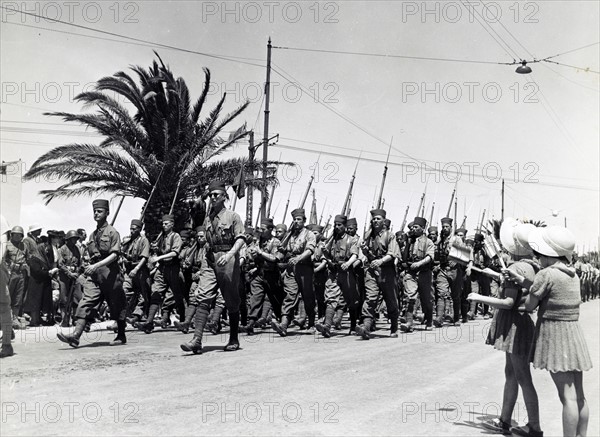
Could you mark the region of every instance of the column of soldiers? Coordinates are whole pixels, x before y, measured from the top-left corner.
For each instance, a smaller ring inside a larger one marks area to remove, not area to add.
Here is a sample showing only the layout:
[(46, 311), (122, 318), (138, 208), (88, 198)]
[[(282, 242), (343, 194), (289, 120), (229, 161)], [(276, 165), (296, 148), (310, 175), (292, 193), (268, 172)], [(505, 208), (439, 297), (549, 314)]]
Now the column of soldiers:
[[(202, 341), (205, 331), (217, 334), (227, 318), (229, 338), (224, 351), (237, 351), (240, 347), (239, 332), (250, 335), (269, 326), (282, 337), (289, 335), (292, 325), (327, 338), (341, 331), (346, 313), (351, 334), (368, 341), (386, 317), (389, 322), (389, 337), (396, 338), (399, 332), (411, 333), (420, 322), (425, 330), (448, 323), (459, 325), (475, 318), (479, 312), (484, 319), (490, 317), (490, 309), (465, 300), (469, 292), (495, 296), (500, 283), (481, 272), (484, 268), (501, 271), (497, 257), (490, 257), (483, 246), (484, 236), (478, 231), (470, 242), (472, 255), (466, 264), (449, 257), (451, 246), (464, 243), (467, 231), (461, 228), (453, 230), (453, 219), (441, 219), (441, 233), (423, 217), (414, 217), (406, 233), (402, 230), (393, 234), (385, 209), (371, 210), (371, 225), (362, 238), (357, 234), (357, 219), (336, 215), (331, 233), (325, 238), (323, 225), (307, 224), (305, 211), (299, 208), (292, 211), (293, 225), (274, 225), (273, 219), (263, 219), (259, 229), (244, 228), (240, 215), (224, 207), (227, 196), (224, 182), (214, 182), (209, 185), (210, 207), (204, 223), (196, 228), (174, 232), (174, 216), (163, 215), (161, 235), (152, 243), (142, 234), (143, 222), (137, 219), (131, 220), (130, 235), (123, 239), (106, 220), (110, 213), (108, 200), (97, 199), (91, 205), (97, 226), (88, 239), (83, 229), (69, 231), (64, 235), (49, 230), (46, 243), (40, 237), (41, 227), (32, 225), (26, 238), (21, 227), (14, 227), (3, 247), (2, 267), (0, 271), (3, 339), (2, 356), (12, 355), (10, 328), (18, 328), (20, 317), (26, 311), (35, 327), (43, 314), (65, 327), (73, 326), (70, 333), (60, 332), (57, 338), (73, 347), (79, 346), (81, 336), (107, 307), (117, 337), (109, 345), (126, 345), (126, 323), (148, 334), (154, 331), (156, 318), (160, 313), (160, 328), (169, 329), (173, 312), (177, 315), (174, 325), (177, 331), (194, 334), (190, 340), (181, 344), (181, 350), (202, 353)], [(598, 297), (598, 269), (584, 256), (574, 264), (582, 283), (582, 301)], [(48, 294), (54, 277), (59, 289), (56, 309), (47, 308)]]

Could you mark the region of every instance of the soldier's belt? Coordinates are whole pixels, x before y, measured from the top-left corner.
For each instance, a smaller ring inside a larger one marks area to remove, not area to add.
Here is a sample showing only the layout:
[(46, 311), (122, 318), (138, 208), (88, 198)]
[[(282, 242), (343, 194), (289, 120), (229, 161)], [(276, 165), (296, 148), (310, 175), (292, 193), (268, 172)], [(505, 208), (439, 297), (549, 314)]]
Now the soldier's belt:
[(212, 251), (216, 253), (221, 252), (227, 252), (231, 250), (233, 246), (234, 245), (214, 245), (212, 246), (211, 247)]

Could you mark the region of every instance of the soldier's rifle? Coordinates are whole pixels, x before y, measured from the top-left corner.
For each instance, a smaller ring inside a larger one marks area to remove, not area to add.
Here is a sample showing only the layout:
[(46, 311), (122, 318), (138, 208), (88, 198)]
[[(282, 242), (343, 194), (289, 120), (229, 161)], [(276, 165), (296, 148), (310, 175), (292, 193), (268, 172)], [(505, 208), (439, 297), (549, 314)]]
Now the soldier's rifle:
[(394, 137), (392, 137), (388, 151), (386, 162), (384, 168), (384, 172), (383, 172), (381, 185), (377, 203), (377, 209), (378, 209), (382, 208), (383, 194), (385, 184), (387, 175), (389, 159), (390, 154), (392, 146), (393, 138)]
[(348, 215), (349, 213), (350, 205), (350, 201), (352, 194), (354, 183), (356, 177), (356, 173), (358, 165), (360, 161), (362, 153), (362, 150), (361, 150), (352, 176), (350, 182), (346, 197), (343, 206), (341, 213), (343, 215)]

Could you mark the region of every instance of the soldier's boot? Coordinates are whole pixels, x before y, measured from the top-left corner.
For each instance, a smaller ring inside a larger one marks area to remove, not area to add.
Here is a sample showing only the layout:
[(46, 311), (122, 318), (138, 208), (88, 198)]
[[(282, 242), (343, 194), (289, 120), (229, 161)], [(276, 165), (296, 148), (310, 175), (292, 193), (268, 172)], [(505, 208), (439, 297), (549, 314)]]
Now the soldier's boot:
[(444, 299), (440, 297), (438, 300), (437, 304), (436, 315), (436, 319), (433, 320), (433, 324), (438, 328), (439, 328), (443, 327), (444, 318), (444, 314), (445, 308)]
[(196, 305), (189, 305), (186, 309), (184, 322), (174, 321), (174, 325), (177, 330), (182, 332), (186, 335), (188, 333), (193, 319), (196, 312)]
[(349, 334), (351, 334), (356, 333), (357, 321), (358, 317), (357, 316), (357, 311), (355, 310), (351, 310), (349, 311), (350, 321), (350, 329)]
[(61, 321), (60, 326), (63, 327), (69, 327), (70, 323), (69, 318), (68, 318), (65, 310), (61, 310), (60, 312), (61, 316)]
[(397, 338), (398, 336), (398, 321), (399, 315), (400, 314), (396, 313), (389, 316), (391, 317), (390, 321), (391, 325), (390, 330), (390, 337), (393, 338)]
[(132, 316), (126, 319), (127, 323), (128, 323), (133, 326), (131, 327), (137, 328), (138, 323), (140, 322), (141, 318), (138, 314), (133, 314)]
[(331, 328), (333, 323), (335, 310), (328, 304), (325, 311), (325, 318), (323, 323), (319, 322), (315, 325), (317, 330), (323, 335), (323, 337), (327, 338), (331, 337)]
[(344, 314), (344, 309), (338, 309), (335, 311), (335, 315), (333, 318), (333, 324), (332, 326), (337, 330), (341, 330), (342, 328), (342, 322)]
[(287, 329), (289, 325), (289, 320), (287, 316), (282, 316), (281, 321), (279, 324), (276, 320), (272, 320), (271, 325), (274, 330), (282, 337), (286, 337), (287, 335)]
[(117, 322), (116, 320), (117, 330), (117, 335), (113, 341), (109, 343), (110, 346), (123, 345), (127, 343), (126, 335), (125, 333), (126, 325), (126, 321), (124, 320), (118, 320)]
[(406, 323), (402, 323), (400, 326), (400, 330), (403, 332), (409, 333), (414, 331), (413, 324), (413, 315), (412, 311), (408, 311), (406, 315), (406, 319), (407, 319)]
[(254, 328), (257, 323), (254, 319), (250, 319), (248, 323), (244, 328), (244, 330), (248, 336), (250, 336), (254, 335)]
[(363, 324), (356, 327), (356, 331), (358, 335), (359, 335), (365, 340), (369, 340), (373, 325), (373, 321), (371, 317), (367, 317), (363, 320)]
[(233, 313), (229, 313), (230, 332), (229, 336), (229, 340), (227, 344), (224, 348), (224, 351), (237, 351), (240, 347), (238, 336), (239, 329), (240, 315), (240, 311)]
[(154, 319), (157, 312), (159, 308), (159, 304), (151, 304), (149, 308), (148, 318), (147, 318), (146, 322), (141, 323), (143, 322), (138, 323), (138, 329), (146, 333), (146, 334), (150, 334), (153, 331), (154, 327)]
[(12, 345), (13, 344), (7, 343), (8, 344), (3, 343), (0, 352), (0, 358), (3, 358), (8, 357), (14, 355), (14, 351)]
[(192, 352), (195, 354), (201, 353), (202, 349), (202, 340), (203, 332), (208, 320), (209, 313), (208, 309), (202, 307), (198, 307), (193, 318), (195, 327), (194, 335), (191, 341), (180, 345), (182, 350), (188, 352)]
[(64, 334), (61, 332), (57, 334), (59, 340), (68, 344), (72, 347), (77, 348), (79, 345), (79, 341), (82, 334), (86, 325), (86, 319), (78, 318), (76, 321), (73, 333), (69, 335)]
[(315, 320), (316, 314), (314, 313), (314, 309), (313, 312), (310, 314), (309, 314), (307, 318), (308, 322), (307, 330), (312, 333), (315, 333), (316, 329), (315, 328)]
[(219, 306), (216, 306), (213, 311), (210, 317), (210, 321), (206, 325), (208, 329), (211, 333), (215, 335), (219, 333), (221, 329), (221, 316), (223, 312), (224, 308)]
[(171, 313), (169, 310), (163, 310), (162, 313), (162, 317), (160, 323), (160, 325), (162, 329), (166, 329), (171, 325), (171, 321), (170, 317)]

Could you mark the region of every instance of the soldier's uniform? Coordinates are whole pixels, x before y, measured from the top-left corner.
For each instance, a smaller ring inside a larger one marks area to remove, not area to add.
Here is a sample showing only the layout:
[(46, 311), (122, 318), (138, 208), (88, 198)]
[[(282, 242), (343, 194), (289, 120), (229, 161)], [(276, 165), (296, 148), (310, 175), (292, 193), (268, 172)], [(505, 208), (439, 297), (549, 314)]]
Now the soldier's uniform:
[[(314, 271), (311, 256), (306, 257), (306, 258), (294, 265), (287, 265), (282, 277), (285, 296), (282, 307), (282, 316), (281, 325), (273, 320), (272, 327), (282, 336), (286, 336), (289, 323), (293, 318), (294, 310), (298, 304), (301, 295), (302, 296), (308, 320), (308, 328), (314, 327), (315, 317), (315, 298), (313, 282), (313, 275)], [(316, 247), (316, 239), (312, 231), (310, 231), (305, 227), (299, 230), (292, 229), (287, 243), (282, 249), (285, 258), (296, 257), (304, 253), (308, 250), (313, 255)], [(305, 217), (304, 209), (299, 208), (291, 212), (292, 217), (300, 216)]]
[[(150, 304), (147, 322), (139, 324), (138, 327), (146, 333), (152, 332), (154, 325), (154, 318), (162, 302), (163, 304), (163, 317), (161, 323), (162, 328), (166, 328), (169, 318), (170, 312), (174, 307), (178, 313), (181, 321), (185, 318), (185, 308), (183, 288), (183, 283), (180, 274), (180, 255), (182, 247), (182, 241), (180, 235), (173, 231), (165, 235), (161, 235), (157, 245), (157, 255), (160, 256), (175, 252), (176, 256), (167, 260), (160, 260), (152, 282), (151, 291)], [(162, 220), (163, 222), (170, 221), (174, 221), (173, 215), (165, 215)], [(172, 294), (172, 303), (166, 300), (169, 289)]]
[[(420, 301), (424, 316), (423, 322), (426, 327), (431, 327), (433, 322), (432, 275), (433, 262), (435, 255), (435, 245), (424, 233), (413, 240), (406, 243), (406, 252), (407, 259), (402, 262), (408, 264), (404, 274), (404, 286), (408, 301), (406, 316), (406, 323), (401, 326), (402, 330), (408, 332), (412, 331), (414, 306), (418, 295)], [(426, 226), (426, 220), (421, 217), (416, 217), (412, 224), (420, 225), (424, 230)], [(422, 266), (416, 269), (412, 269), (411, 265), (418, 262), (426, 262)], [(425, 261), (428, 257), (429, 261)]]
[[(238, 239), (245, 241), (245, 230), (242, 220), (238, 214), (222, 206), (220, 210), (211, 212), (205, 219), (204, 224), (207, 239), (208, 249), (205, 266), (201, 268), (199, 281), (196, 294), (197, 309), (194, 318), (195, 331), (192, 342), (180, 345), (184, 351), (201, 352), (201, 342), (211, 306), (215, 300), (219, 289), (223, 296), (228, 313), (230, 326), (230, 337), (228, 343), (225, 347), (225, 351), (235, 351), (240, 347), (238, 342), (240, 298), (239, 288), (240, 272), (240, 259), (239, 248), (234, 253), (230, 253), (236, 246)], [(225, 187), (224, 183), (216, 181), (209, 185), (208, 190), (220, 193), (225, 197)], [(219, 259), (229, 255), (230, 259), (223, 265), (219, 265)]]
[[(136, 237), (122, 244), (122, 256), (124, 269), (125, 273), (123, 286), (127, 299), (128, 304), (127, 311), (127, 316), (132, 317), (131, 322), (135, 323), (140, 320), (148, 313), (150, 301), (150, 291), (151, 287), (150, 274), (148, 264), (148, 260), (150, 256), (150, 244), (147, 238), (141, 234)], [(132, 278), (130, 274), (135, 267), (136, 268), (142, 259), (147, 260)], [(130, 224), (137, 226), (141, 229), (143, 226), (143, 222), (137, 219), (133, 219)]]
[[(400, 257), (397, 243), (393, 234), (383, 227), (378, 233), (373, 230), (365, 239), (363, 243), (363, 252), (367, 258), (367, 264), (365, 268), (365, 298), (362, 309), (363, 326), (357, 327), (357, 331), (364, 339), (368, 339), (376, 313), (378, 299), (381, 293), (386, 304), (388, 314), (391, 324), (391, 333), (392, 337), (397, 337), (399, 310), (395, 287), (396, 277), (394, 260)], [(374, 268), (370, 265), (373, 261), (381, 259), (388, 256), (388, 261), (378, 267)], [(370, 212), (373, 217), (378, 215), (385, 218), (386, 210), (376, 209)]]
[[(437, 277), (436, 284), (438, 290), (439, 296), (436, 313), (437, 317), (434, 322), (437, 327), (441, 327), (443, 323), (443, 319), (445, 308), (452, 300), (453, 310), (453, 320), (455, 324), (459, 324), (461, 320), (461, 305), (463, 281), (463, 271), (457, 263), (448, 259), (448, 256), (453, 239), (458, 238), (448, 235), (441, 240), (438, 246), (440, 262), (440, 270)], [(440, 222), (452, 224), (452, 218), (443, 218)], [(464, 311), (464, 317), (467, 311)]]
[[(491, 260), (484, 249), (483, 244), (484, 239), (483, 234), (477, 233), (475, 236), (474, 246), (471, 255), (471, 261), (474, 266), (482, 270), (491, 266)], [(491, 292), (491, 286), (492, 278), (479, 272), (472, 271), (470, 275), (471, 288), (471, 292), (485, 296), (490, 296)], [(477, 310), (477, 301), (471, 301), (468, 315), (471, 320), (476, 316)], [(482, 317), (489, 318), (489, 305), (483, 305)]]
[[(249, 321), (247, 328), (247, 333), (252, 334), (254, 328), (257, 321), (261, 318), (264, 303), (268, 300), (276, 317), (281, 318), (281, 308), (284, 298), (280, 283), (279, 269), (277, 264), (279, 252), (280, 241), (275, 236), (267, 240), (260, 240), (252, 244), (259, 245), (260, 250), (266, 254), (267, 258), (250, 246), (248, 250), (248, 255), (252, 260), (256, 267), (256, 272), (252, 275), (250, 285), (250, 305), (248, 317)], [(272, 219), (267, 219), (262, 222), (272, 228)]]
[[(334, 313), (343, 305), (347, 307), (350, 313), (351, 323), (351, 329), (355, 329), (358, 313), (359, 297), (352, 265), (358, 257), (359, 250), (355, 239), (344, 231), (342, 235), (333, 234), (331, 239), (323, 250), (327, 263), (327, 278), (325, 286), (325, 295), (326, 311), (324, 324), (317, 323), (316, 327), (325, 337), (329, 337), (331, 328), (334, 323)], [(346, 216), (338, 215), (334, 218), (334, 223), (340, 223), (345, 226), (347, 222)], [(344, 264), (349, 264), (346, 269), (342, 268)]]
[(79, 249), (73, 240), (78, 237), (76, 231), (69, 231), (66, 237), (69, 242), (58, 249), (58, 258), (59, 280), (60, 291), (59, 302), (59, 311), (62, 317), (61, 326), (65, 327), (70, 326), (71, 310), (74, 303), (74, 296), (81, 293), (81, 284), (76, 280), (82, 272), (82, 257)]
[[(126, 343), (125, 334), (126, 300), (123, 288), (123, 278), (117, 257), (107, 265), (98, 267), (90, 276), (86, 276), (83, 285), (83, 296), (79, 302), (75, 316), (76, 320), (74, 333), (70, 336), (59, 333), (57, 338), (73, 347), (78, 347), (80, 337), (84, 329), (87, 320), (91, 320), (95, 310), (104, 300), (108, 303), (111, 319), (117, 321), (118, 329), (118, 335), (113, 344), (122, 344)], [(119, 255), (121, 247), (121, 241), (120, 236), (116, 229), (105, 221), (94, 230), (90, 237), (86, 249), (91, 264), (95, 264), (104, 260), (113, 254)], [(108, 200), (98, 199), (92, 203), (94, 209), (102, 208), (108, 211), (109, 205)]]
[[(325, 315), (326, 308), (325, 295), (325, 291), (327, 276), (327, 270), (326, 265), (319, 267), (324, 263), (323, 254), (323, 250), (325, 246), (325, 242), (315, 235), (317, 241), (315, 251), (311, 257), (313, 264), (314, 273), (313, 280), (313, 284), (315, 292), (315, 297), (317, 308), (317, 317), (321, 320)], [(307, 228), (320, 236), (321, 236), (324, 229), (324, 227), (319, 225), (308, 225)]]

